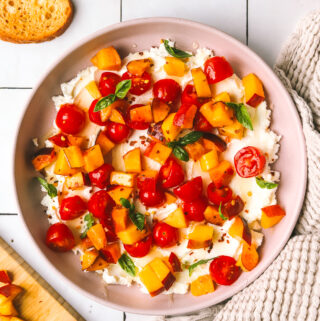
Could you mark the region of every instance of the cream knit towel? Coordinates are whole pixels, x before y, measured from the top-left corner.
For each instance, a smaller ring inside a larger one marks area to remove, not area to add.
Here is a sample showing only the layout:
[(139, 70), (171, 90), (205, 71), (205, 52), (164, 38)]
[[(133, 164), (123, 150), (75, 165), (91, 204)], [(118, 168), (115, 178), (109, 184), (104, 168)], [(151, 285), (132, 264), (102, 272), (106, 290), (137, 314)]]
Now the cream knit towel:
[(316, 11), (302, 20), (282, 51), (275, 67), (275, 71), (287, 88), (293, 99), (300, 114), (307, 145), (308, 167), (308, 180), (306, 196), (301, 215), (295, 230), (296, 236), (292, 237), (282, 252), (269, 268), (251, 285), (236, 295), (227, 304), (221, 304), (205, 309), (194, 315), (179, 317), (156, 318), (159, 320), (182, 321), (207, 321), (274, 320), (293, 321), (320, 320), (320, 131), (320, 11)]

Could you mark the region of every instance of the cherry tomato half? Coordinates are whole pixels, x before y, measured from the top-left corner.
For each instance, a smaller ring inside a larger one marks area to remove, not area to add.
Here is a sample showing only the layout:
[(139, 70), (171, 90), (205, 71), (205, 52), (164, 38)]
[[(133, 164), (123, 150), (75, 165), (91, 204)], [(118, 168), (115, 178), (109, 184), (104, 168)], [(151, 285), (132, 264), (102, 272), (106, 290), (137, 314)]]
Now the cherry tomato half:
[(88, 113), (90, 121), (100, 126), (105, 126), (107, 123), (107, 121), (103, 122), (101, 119), (101, 111), (99, 111), (95, 112), (94, 109), (98, 101), (98, 99), (94, 99), (96, 100), (93, 100), (88, 111)]
[(181, 104), (186, 106), (195, 105), (198, 107), (200, 107), (202, 103), (201, 102), (198, 97), (194, 86), (190, 84), (188, 84), (184, 89), (181, 96)]
[(91, 197), (88, 202), (88, 209), (95, 217), (103, 219), (104, 218), (108, 217), (112, 209), (115, 205), (114, 201), (113, 200), (109, 195), (106, 190), (101, 190), (96, 192), (91, 196)]
[(178, 97), (181, 91), (181, 87), (180, 86), (177, 82), (172, 79), (161, 79), (156, 82), (153, 87), (153, 93), (154, 97), (166, 103), (173, 103)]
[(156, 189), (155, 191), (144, 189), (140, 189), (139, 194), (140, 201), (147, 207), (158, 207), (162, 205), (164, 203), (165, 199), (165, 195), (163, 191), (159, 189)]
[(233, 193), (231, 188), (227, 186), (223, 186), (219, 188), (216, 188), (215, 184), (213, 182), (208, 185), (207, 192), (208, 197), (211, 202), (216, 205), (224, 204), (232, 199), (232, 195)]
[(85, 202), (80, 196), (77, 195), (65, 198), (61, 201), (59, 213), (62, 220), (72, 220), (82, 215), (87, 210), (87, 206)]
[(199, 131), (206, 132), (210, 132), (214, 129), (213, 128), (211, 125), (203, 115), (199, 112), (197, 112), (195, 117), (194, 124), (194, 130)]
[(117, 84), (121, 81), (121, 77), (118, 75), (114, 73), (110, 72), (106, 72), (102, 73), (98, 84), (99, 90), (102, 95), (103, 96), (107, 96), (111, 94), (114, 94), (116, 89)]
[(182, 204), (182, 208), (184, 213), (188, 219), (187, 220), (200, 222), (200, 221), (204, 220), (204, 212), (208, 204), (207, 200), (204, 196), (200, 196), (199, 198), (193, 201), (189, 202), (183, 202)]
[(144, 130), (148, 128), (150, 124), (150, 123), (145, 122), (141, 121), (131, 121), (130, 116), (130, 110), (134, 109), (135, 108), (145, 106), (142, 104), (133, 104), (135, 105), (131, 105), (127, 110), (126, 115), (126, 122), (127, 126), (128, 126), (133, 129), (140, 130)]
[(189, 202), (195, 200), (201, 196), (203, 187), (202, 183), (202, 179), (201, 176), (198, 176), (178, 187), (173, 190), (174, 194), (184, 201)]
[(46, 245), (53, 250), (61, 252), (65, 252), (71, 250), (75, 245), (75, 240), (72, 232), (67, 225), (66, 225), (62, 223), (56, 223), (52, 225), (51, 225), (48, 230), (46, 236)]
[(127, 126), (123, 124), (113, 122), (109, 121), (106, 126), (106, 133), (109, 139), (110, 139), (115, 143), (120, 143), (127, 139), (129, 137), (130, 133), (130, 128)]
[(232, 199), (224, 204), (223, 204), (222, 208), (222, 212), (224, 216), (225, 216), (230, 220), (234, 217), (241, 213), (244, 207), (244, 203), (242, 200), (238, 195), (235, 199)]
[(239, 277), (241, 273), (241, 269), (240, 267), (236, 265), (236, 261), (233, 257), (227, 256), (220, 256), (216, 258), (211, 262), (209, 269), (211, 277), (217, 284), (224, 285), (230, 285), (234, 283)]
[(69, 145), (69, 141), (67, 135), (66, 135), (62, 133), (59, 133), (47, 139), (51, 142), (56, 145), (60, 147), (68, 147)]
[(223, 80), (233, 75), (233, 70), (231, 66), (228, 62), (224, 57), (215, 56), (215, 57), (210, 58), (205, 62), (204, 67), (204, 71), (210, 84), (213, 84)]
[(176, 245), (179, 239), (179, 234), (178, 229), (171, 226), (163, 222), (159, 222), (154, 226), (153, 231), (153, 237), (155, 244), (162, 248), (166, 247), (170, 247)]
[(111, 172), (114, 170), (112, 166), (109, 164), (103, 164), (103, 165), (93, 171), (89, 173), (89, 178), (92, 184), (93, 185), (98, 187), (101, 189), (102, 189), (108, 186), (110, 181), (109, 180)]
[(163, 188), (171, 188), (176, 186), (180, 184), (184, 181), (184, 172), (182, 167), (181, 166), (174, 158), (170, 157), (160, 169), (159, 176), (159, 178)]
[(149, 236), (142, 240), (135, 243), (131, 245), (127, 244), (124, 244), (125, 251), (126, 250), (129, 254), (129, 255), (133, 257), (140, 258), (146, 256), (149, 252), (151, 248), (152, 244), (152, 238), (150, 234)]
[(57, 114), (56, 119), (56, 124), (61, 130), (63, 132), (67, 134), (71, 134), (74, 135), (78, 133), (84, 128), (85, 124), (86, 117), (84, 111), (73, 104), (65, 104), (60, 107), (60, 108)]
[(238, 151), (234, 157), (234, 162), (236, 170), (239, 176), (246, 178), (253, 177), (259, 175), (263, 172), (266, 161), (265, 157), (259, 149), (255, 147), (249, 146), (245, 147)]
[(131, 87), (129, 91), (131, 94), (139, 96), (143, 94), (148, 91), (151, 87), (152, 82), (151, 81), (151, 75), (147, 72), (146, 71), (140, 76), (132, 75), (128, 72), (124, 73), (122, 76), (122, 80), (131, 79), (132, 82)]

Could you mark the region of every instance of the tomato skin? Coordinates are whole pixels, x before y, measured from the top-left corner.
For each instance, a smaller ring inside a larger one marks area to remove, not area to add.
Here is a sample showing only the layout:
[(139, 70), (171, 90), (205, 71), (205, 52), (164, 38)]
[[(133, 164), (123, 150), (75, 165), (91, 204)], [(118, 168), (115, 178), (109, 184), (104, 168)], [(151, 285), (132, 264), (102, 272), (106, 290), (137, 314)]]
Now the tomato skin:
[(56, 124), (61, 130), (63, 133), (74, 135), (78, 133), (84, 128), (86, 119), (86, 116), (84, 111), (73, 104), (65, 104), (61, 106), (57, 114), (56, 119)]
[(234, 283), (239, 277), (241, 273), (241, 269), (240, 267), (236, 265), (236, 261), (233, 257), (227, 256), (220, 256), (216, 258), (211, 262), (209, 269), (211, 277), (217, 284), (224, 285), (230, 285)]
[(183, 169), (179, 163), (173, 158), (169, 157), (165, 163), (160, 169), (159, 175), (159, 179), (163, 188), (171, 188), (176, 186), (180, 184), (184, 181), (184, 173)]
[(115, 143), (120, 143), (127, 139), (129, 137), (130, 133), (130, 128), (127, 126), (123, 124), (108, 121), (106, 128), (106, 133), (109, 139), (110, 139)]
[(201, 176), (198, 176), (178, 187), (173, 190), (174, 194), (184, 201), (189, 202), (195, 200), (201, 196), (203, 188), (202, 184), (202, 180)]
[(145, 106), (142, 104), (133, 104), (135, 105), (131, 105), (127, 110), (126, 115), (126, 122), (127, 126), (133, 129), (140, 130), (144, 130), (148, 128), (150, 124), (150, 123), (139, 121), (131, 121), (130, 116), (130, 110), (134, 109), (135, 108)]
[(174, 272), (182, 272), (181, 262), (180, 261), (176, 254), (173, 252), (171, 252), (168, 260), (171, 265)]
[(88, 209), (93, 215), (94, 216), (100, 219), (103, 219), (109, 216), (110, 213), (115, 204), (113, 200), (109, 195), (106, 190), (101, 190), (96, 192), (91, 196), (91, 197), (88, 202)]
[(152, 244), (152, 239), (151, 235), (150, 235), (146, 237), (146, 238), (131, 245), (127, 244), (124, 244), (125, 251), (126, 250), (129, 254), (129, 255), (133, 257), (140, 258), (146, 256), (150, 251)]
[(194, 124), (194, 130), (199, 131), (206, 132), (210, 132), (214, 129), (213, 128), (211, 125), (203, 115), (199, 112), (198, 111), (195, 117)]
[(105, 126), (107, 123), (107, 121), (103, 122), (101, 119), (101, 112), (99, 111), (95, 112), (94, 109), (98, 101), (98, 99), (94, 99), (96, 100), (93, 100), (88, 111), (88, 113), (90, 121), (100, 126)]
[(112, 166), (109, 164), (103, 164), (103, 165), (93, 171), (89, 173), (89, 178), (91, 182), (91, 184), (100, 188), (101, 189), (102, 189), (108, 186), (110, 181), (109, 180), (111, 172), (114, 170)]
[(241, 213), (244, 207), (244, 203), (240, 197), (238, 195), (235, 199), (231, 199), (231, 200), (223, 204), (222, 211), (223, 215), (227, 217), (230, 220), (234, 217)]
[(87, 205), (83, 199), (80, 196), (76, 195), (70, 197), (64, 198), (61, 202), (59, 211), (61, 219), (64, 220), (72, 220), (80, 216), (85, 213), (87, 209)]
[(257, 148), (252, 146), (247, 146), (238, 151), (234, 157), (234, 162), (236, 170), (239, 176), (244, 178), (248, 178), (253, 177), (259, 175), (263, 172), (265, 165), (266, 161), (265, 157), (261, 151)]
[(62, 223), (56, 223), (52, 225), (51, 225), (48, 230), (46, 236), (46, 245), (50, 248), (55, 251), (64, 252), (71, 250), (75, 245), (75, 240), (71, 230), (70, 230), (68, 226)]
[(165, 199), (165, 195), (163, 191), (159, 189), (159, 188), (154, 191), (146, 189), (142, 188), (144, 189), (140, 189), (139, 194), (140, 201), (141, 201), (144, 206), (149, 207), (158, 207), (162, 205), (164, 203)]
[(178, 229), (171, 226), (163, 222), (159, 222), (154, 226), (153, 231), (153, 239), (156, 245), (162, 248), (170, 247), (176, 245), (179, 239), (179, 234)]
[(116, 89), (116, 85), (121, 81), (121, 77), (118, 75), (114, 73), (110, 72), (105, 72), (101, 74), (101, 75), (98, 86), (99, 90), (102, 95), (103, 96), (107, 96), (111, 94), (114, 94)]
[(186, 106), (195, 105), (198, 107), (200, 107), (202, 103), (201, 102), (198, 98), (194, 86), (190, 84), (188, 84), (184, 89), (181, 96), (181, 104)]
[(60, 147), (67, 147), (69, 146), (69, 142), (68, 138), (65, 134), (61, 133), (59, 133), (47, 139), (51, 142), (56, 145)]
[(177, 82), (172, 79), (161, 79), (156, 82), (153, 86), (153, 93), (154, 97), (166, 103), (173, 103), (178, 97), (181, 91), (181, 87), (180, 86)]
[(132, 82), (131, 87), (129, 91), (131, 94), (139, 96), (143, 94), (148, 91), (151, 87), (152, 82), (151, 81), (151, 75), (147, 72), (146, 71), (140, 76), (132, 75), (128, 72), (125, 72), (122, 76), (122, 80), (131, 79)]
[(204, 71), (207, 77), (209, 83), (212, 84), (219, 82), (233, 75), (233, 70), (231, 66), (228, 62), (224, 57), (215, 56), (215, 57), (210, 58), (205, 62), (204, 67)]
[(195, 221), (199, 222), (204, 220), (204, 212), (208, 204), (207, 200), (204, 196), (200, 196), (199, 198), (193, 201), (189, 202), (183, 202), (182, 205), (183, 212), (190, 221)]
[(223, 186), (219, 188), (217, 188), (213, 182), (208, 185), (207, 192), (208, 197), (211, 202), (216, 205), (224, 204), (231, 200), (232, 199), (232, 195), (233, 193), (231, 188), (227, 186)]

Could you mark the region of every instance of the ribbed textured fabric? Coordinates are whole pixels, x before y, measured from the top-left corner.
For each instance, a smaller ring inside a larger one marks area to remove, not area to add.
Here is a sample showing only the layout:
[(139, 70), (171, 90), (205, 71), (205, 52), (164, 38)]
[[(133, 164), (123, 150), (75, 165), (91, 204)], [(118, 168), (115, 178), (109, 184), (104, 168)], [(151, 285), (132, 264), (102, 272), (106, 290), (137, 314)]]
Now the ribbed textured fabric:
[(275, 66), (275, 71), (286, 87), (295, 103), (301, 118), (307, 145), (308, 167), (308, 181), (305, 201), (299, 220), (295, 229), (295, 234), (277, 258), (271, 265), (256, 281), (236, 295), (226, 303), (217, 305), (203, 310), (194, 315), (179, 317), (158, 317), (153, 320), (188, 321), (205, 321), (278, 320), (289, 321), (320, 320), (320, 131), (320, 10), (312, 13), (301, 21), (283, 49)]

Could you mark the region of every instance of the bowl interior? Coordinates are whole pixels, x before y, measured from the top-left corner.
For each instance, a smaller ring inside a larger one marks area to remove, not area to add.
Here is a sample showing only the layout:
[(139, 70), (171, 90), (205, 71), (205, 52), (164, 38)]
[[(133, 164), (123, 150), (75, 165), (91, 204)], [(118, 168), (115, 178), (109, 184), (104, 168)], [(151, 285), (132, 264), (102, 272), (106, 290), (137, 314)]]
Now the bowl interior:
[[(175, 314), (186, 313), (218, 303), (230, 297), (256, 279), (273, 261), (287, 241), (298, 218), (304, 196), (306, 177), (306, 160), (305, 145), (299, 118), (290, 97), (278, 79), (267, 65), (248, 48), (224, 33), (200, 24), (179, 19), (163, 18), (141, 19), (112, 26), (92, 36), (66, 55), (49, 71), (36, 88), (28, 104), (18, 133), (15, 154), (15, 181), (18, 200), (22, 216), (27, 228), (43, 254), (42, 258), (50, 261), (53, 266), (52, 270), (69, 285), (75, 286), (85, 294), (108, 306), (130, 312), (149, 314)], [(287, 215), (276, 227), (265, 231), (266, 239), (261, 251), (261, 262), (252, 272), (243, 273), (238, 281), (230, 287), (219, 286), (214, 293), (201, 297), (194, 297), (190, 294), (168, 296), (162, 295), (152, 298), (142, 293), (135, 287), (130, 288), (114, 285), (106, 286), (97, 274), (80, 272), (78, 258), (71, 253), (63, 254), (54, 253), (45, 246), (44, 239), (48, 224), (46, 216), (40, 206), (41, 196), (38, 185), (34, 180), (35, 175), (30, 160), (35, 150), (31, 138), (43, 136), (50, 129), (55, 112), (51, 97), (60, 93), (60, 84), (73, 78), (78, 71), (90, 65), (90, 59), (100, 48), (111, 45), (118, 49), (122, 57), (131, 52), (149, 48), (154, 45), (158, 45), (162, 38), (175, 40), (179, 48), (191, 50), (195, 44), (201, 47), (210, 47), (219, 55), (226, 56), (238, 75), (243, 76), (250, 72), (256, 73), (264, 83), (268, 101), (273, 104), (272, 128), (282, 136), (280, 153), (275, 168), (281, 172), (281, 184), (278, 195), (281, 205), (286, 209)]]

